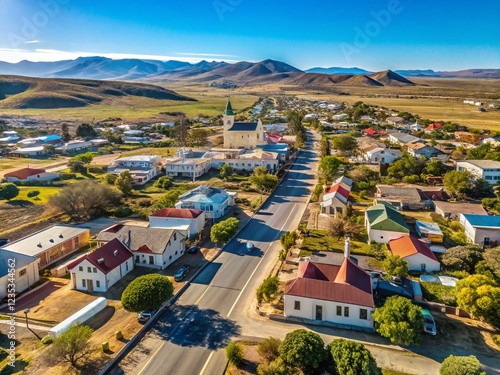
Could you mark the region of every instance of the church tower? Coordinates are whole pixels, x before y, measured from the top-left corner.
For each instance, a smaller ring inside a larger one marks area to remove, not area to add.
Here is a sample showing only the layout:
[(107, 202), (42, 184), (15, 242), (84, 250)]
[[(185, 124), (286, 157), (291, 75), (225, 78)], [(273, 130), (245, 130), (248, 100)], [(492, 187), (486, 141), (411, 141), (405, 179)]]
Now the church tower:
[(231, 148), (230, 143), (228, 131), (233, 125), (235, 121), (235, 118), (233, 110), (229, 98), (228, 99), (226, 107), (226, 108), (224, 112), (223, 119), (223, 125), (224, 147), (227, 148)]

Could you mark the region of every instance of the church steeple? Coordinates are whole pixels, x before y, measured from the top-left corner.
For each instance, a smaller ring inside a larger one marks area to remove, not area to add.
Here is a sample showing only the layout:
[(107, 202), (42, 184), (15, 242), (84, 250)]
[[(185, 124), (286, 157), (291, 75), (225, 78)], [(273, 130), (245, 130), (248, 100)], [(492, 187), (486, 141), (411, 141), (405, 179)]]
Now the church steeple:
[(225, 115), (234, 116), (234, 114), (229, 97), (228, 99), (225, 111), (224, 113)]

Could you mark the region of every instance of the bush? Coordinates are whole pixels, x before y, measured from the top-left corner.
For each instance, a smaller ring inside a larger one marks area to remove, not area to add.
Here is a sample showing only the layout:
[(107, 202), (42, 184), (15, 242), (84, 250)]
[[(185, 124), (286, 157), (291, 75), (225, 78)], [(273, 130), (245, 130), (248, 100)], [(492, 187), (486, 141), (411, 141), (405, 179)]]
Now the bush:
[(145, 198), (141, 199), (137, 202), (139, 207), (150, 207), (152, 204), (152, 199), (148, 198)]
[(37, 196), (41, 193), (39, 191), (35, 190), (31, 191), (30, 190), (27, 194), (27, 197), (31, 197), (29, 198)]
[(450, 229), (456, 232), (463, 231), (463, 228), (461, 224), (457, 221), (451, 221), (449, 224)]
[(257, 295), (257, 299), (259, 304), (264, 301), (269, 302), (276, 298), (277, 294), (279, 290), (279, 278), (276, 276), (270, 276), (263, 280), (262, 284), (258, 288), (256, 293)]
[(160, 188), (166, 190), (173, 186), (173, 182), (171, 180), (168, 176), (163, 176), (159, 178), (154, 184), (155, 187)]
[(165, 301), (172, 297), (174, 288), (170, 280), (165, 276), (158, 274), (148, 274), (137, 278), (130, 282), (123, 292), (121, 298), (121, 302), (125, 310), (132, 312), (139, 312), (143, 310), (154, 309), (159, 309)]
[(113, 214), (115, 217), (122, 218), (127, 217), (133, 214), (134, 212), (130, 207), (126, 206), (119, 206), (121, 207), (117, 207), (113, 210)]
[(322, 184), (318, 184), (315, 188), (311, 197), (311, 201), (314, 202), (320, 201), (319, 200), (320, 197), (323, 192), (323, 186)]
[(7, 183), (0, 185), (0, 199), (4, 199), (9, 200), (15, 197), (19, 194), (19, 189), (15, 184), (11, 183)]
[(52, 343), (53, 341), (52, 337), (48, 336), (46, 336), (42, 338), (41, 343), (45, 345), (48, 345)]
[(232, 364), (237, 367), (239, 367), (243, 359), (243, 351), (242, 347), (238, 343), (232, 342), (230, 343), (229, 343), (225, 350), (226, 350), (226, 354), (228, 361)]
[(76, 174), (74, 173), (68, 173), (62, 172), (64, 173), (60, 173), (60, 179), (63, 180), (67, 180), (74, 179), (76, 178)]
[(88, 171), (89, 173), (98, 174), (102, 174), (106, 173), (107, 169), (107, 167), (94, 166), (90, 166), (88, 167)]
[(480, 363), (475, 356), (457, 356), (449, 355), (443, 362), (440, 368), (440, 375), (486, 375), (485, 371), (482, 371)]
[(107, 174), (103, 177), (104, 182), (105, 182), (109, 185), (114, 185), (115, 182), (118, 176), (115, 174), (109, 174), (111, 173)]
[(275, 337), (270, 337), (259, 343), (257, 350), (259, 354), (268, 364), (274, 360), (279, 357), (279, 348), (281, 344), (281, 340)]
[(492, 337), (492, 339), (495, 344), (500, 347), (500, 334), (493, 334)]

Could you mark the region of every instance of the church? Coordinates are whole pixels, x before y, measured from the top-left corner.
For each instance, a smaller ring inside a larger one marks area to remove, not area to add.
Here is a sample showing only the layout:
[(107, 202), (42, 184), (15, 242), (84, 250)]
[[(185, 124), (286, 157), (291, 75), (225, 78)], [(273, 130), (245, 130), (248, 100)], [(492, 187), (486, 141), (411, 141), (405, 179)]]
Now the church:
[(227, 104), (223, 117), (224, 128), (223, 132), (224, 140), (224, 148), (231, 149), (255, 149), (259, 145), (266, 144), (263, 125), (260, 119), (256, 122), (235, 122), (235, 117), (229, 98)]

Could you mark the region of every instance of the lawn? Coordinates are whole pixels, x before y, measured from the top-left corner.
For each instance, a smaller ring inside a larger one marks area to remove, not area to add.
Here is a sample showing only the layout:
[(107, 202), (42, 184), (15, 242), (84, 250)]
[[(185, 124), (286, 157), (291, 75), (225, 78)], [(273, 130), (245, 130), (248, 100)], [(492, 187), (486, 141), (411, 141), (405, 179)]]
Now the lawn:
[(423, 298), (428, 301), (433, 302), (442, 303), (447, 305), (456, 306), (455, 287), (445, 286), (445, 285), (429, 282), (420, 282), (422, 288)]
[[(19, 186), (19, 195), (10, 201), (13, 202), (27, 202), (30, 204), (42, 205), (47, 203), (50, 196), (55, 194), (59, 192), (60, 187), (46, 186)], [(27, 195), (31, 192), (36, 192), (36, 191), (40, 192), (37, 195), (30, 197)]]
[(66, 162), (70, 158), (62, 156), (51, 158), (35, 158), (13, 157), (4, 157), (0, 158), (0, 170), (5, 171), (3, 170), (18, 168), (23, 168), (31, 166), (33, 168), (41, 168), (45, 166), (60, 163)]
[[(326, 231), (320, 230), (311, 230), (308, 236), (304, 237), (300, 253), (300, 257), (306, 257), (311, 255), (313, 251), (331, 251), (341, 253), (344, 251), (344, 240), (342, 237), (340, 240), (328, 235)], [(365, 241), (359, 241), (351, 239), (351, 253), (358, 255), (373, 256), (370, 245)], [(363, 240), (365, 239), (361, 238), (359, 239)]]

